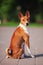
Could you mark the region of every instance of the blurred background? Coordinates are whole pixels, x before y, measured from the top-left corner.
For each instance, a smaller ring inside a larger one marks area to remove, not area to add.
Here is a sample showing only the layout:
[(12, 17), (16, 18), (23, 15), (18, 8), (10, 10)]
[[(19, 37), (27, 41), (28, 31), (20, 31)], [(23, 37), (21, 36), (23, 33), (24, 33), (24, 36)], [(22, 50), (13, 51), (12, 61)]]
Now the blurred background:
[(28, 11), (29, 9), (31, 17), (30, 18), (31, 23), (38, 23), (42, 24), (43, 22), (43, 0), (0, 0), (0, 25), (1, 23), (12, 22), (19, 22), (18, 14), (20, 10), (24, 15), (27, 9)]

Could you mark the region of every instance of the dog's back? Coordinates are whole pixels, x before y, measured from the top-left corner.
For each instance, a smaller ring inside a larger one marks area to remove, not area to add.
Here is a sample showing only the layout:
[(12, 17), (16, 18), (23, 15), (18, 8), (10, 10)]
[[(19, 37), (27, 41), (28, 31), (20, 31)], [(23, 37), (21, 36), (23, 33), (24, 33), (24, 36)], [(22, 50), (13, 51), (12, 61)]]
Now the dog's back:
[(16, 52), (15, 49), (18, 50), (18, 48), (20, 48), (23, 41), (24, 41), (23, 38), (23, 29), (19, 27), (15, 30), (15, 31), (13, 35), (11, 40), (10, 47), (12, 50), (12, 51)]

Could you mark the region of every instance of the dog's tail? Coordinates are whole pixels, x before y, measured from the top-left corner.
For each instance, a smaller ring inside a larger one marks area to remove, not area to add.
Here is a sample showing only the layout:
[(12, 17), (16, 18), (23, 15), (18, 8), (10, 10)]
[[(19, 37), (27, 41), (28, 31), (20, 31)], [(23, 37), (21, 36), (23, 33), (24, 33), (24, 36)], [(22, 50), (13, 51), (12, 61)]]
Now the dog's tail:
[(12, 50), (7, 48), (6, 49), (6, 54), (10, 56), (12, 56)]

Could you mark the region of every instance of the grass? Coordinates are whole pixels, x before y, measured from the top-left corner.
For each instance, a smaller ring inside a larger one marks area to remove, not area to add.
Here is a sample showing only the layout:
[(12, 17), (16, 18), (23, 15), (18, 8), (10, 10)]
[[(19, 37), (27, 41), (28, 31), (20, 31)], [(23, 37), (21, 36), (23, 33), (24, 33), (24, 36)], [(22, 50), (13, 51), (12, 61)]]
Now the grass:
[(19, 23), (15, 22), (8, 22), (0, 24), (0, 26), (16, 26), (14, 27), (18, 26)]
[(33, 27), (43, 27), (43, 24), (34, 23), (30, 23), (30, 25), (28, 26)]
[[(8, 26), (11, 27), (9, 26), (16, 27), (17, 27), (19, 23), (20, 22), (9, 22), (5, 23), (1, 23), (0, 26)], [(30, 27), (43, 27), (43, 24), (34, 23), (30, 23), (29, 26)]]

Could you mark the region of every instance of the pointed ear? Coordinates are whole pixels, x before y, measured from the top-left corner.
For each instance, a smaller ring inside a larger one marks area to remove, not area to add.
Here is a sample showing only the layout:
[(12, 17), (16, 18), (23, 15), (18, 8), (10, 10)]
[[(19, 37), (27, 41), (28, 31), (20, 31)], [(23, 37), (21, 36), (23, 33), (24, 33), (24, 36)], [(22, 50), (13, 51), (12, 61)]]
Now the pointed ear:
[(29, 17), (30, 17), (30, 12), (28, 11), (26, 11), (26, 16)]
[(18, 16), (20, 19), (23, 15), (21, 12), (19, 12)]

